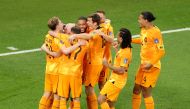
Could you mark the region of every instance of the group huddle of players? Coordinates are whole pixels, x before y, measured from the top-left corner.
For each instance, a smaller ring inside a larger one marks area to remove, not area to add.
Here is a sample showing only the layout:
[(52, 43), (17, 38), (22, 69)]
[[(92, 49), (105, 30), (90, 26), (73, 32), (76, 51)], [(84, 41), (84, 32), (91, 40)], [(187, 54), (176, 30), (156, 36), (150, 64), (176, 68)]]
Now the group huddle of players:
[[(141, 62), (135, 78), (135, 84), (133, 92), (132, 103), (133, 109), (139, 109), (141, 101), (141, 91), (145, 101), (146, 109), (154, 109), (154, 102), (151, 93), (152, 88), (155, 86), (157, 79), (160, 73), (160, 60), (164, 53), (164, 48), (160, 30), (151, 22), (156, 19), (151, 12), (142, 12), (139, 16), (138, 20), (141, 30), (140, 38), (132, 39), (130, 31), (126, 28), (121, 28), (117, 35), (117, 41), (114, 41), (113, 27), (111, 25), (111, 20), (105, 18), (105, 11), (97, 11), (87, 17), (79, 17), (76, 23), (71, 23), (65, 24), (57, 17), (53, 17), (48, 20), (48, 24), (49, 30), (41, 49), (46, 52), (46, 61), (45, 84), (44, 93), (39, 104), (39, 109), (67, 109), (67, 105), (70, 109), (80, 109), (80, 98), (83, 84), (85, 87), (87, 109), (98, 109), (98, 103), (102, 109), (115, 109), (114, 105), (116, 102), (120, 92), (127, 82), (128, 68), (132, 58), (132, 48), (131, 43), (141, 44)], [(99, 96), (97, 97), (94, 90), (95, 84), (98, 84), (100, 89)], [(111, 47), (113, 47), (116, 53), (113, 66), (112, 61)], [(71, 97), (69, 106), (67, 102)], [(112, 70), (111, 75), (110, 70)]]

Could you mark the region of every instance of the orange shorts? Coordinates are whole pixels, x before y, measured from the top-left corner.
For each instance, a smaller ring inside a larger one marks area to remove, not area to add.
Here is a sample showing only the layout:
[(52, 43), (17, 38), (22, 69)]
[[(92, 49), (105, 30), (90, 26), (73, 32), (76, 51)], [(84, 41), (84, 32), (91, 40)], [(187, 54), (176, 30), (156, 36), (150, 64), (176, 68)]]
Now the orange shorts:
[(83, 78), (84, 80), (84, 84), (85, 86), (89, 86), (89, 85), (94, 87), (98, 81), (100, 74), (101, 71), (103, 67), (103, 65), (95, 65), (87, 64), (86, 69), (84, 74), (86, 75), (82, 76), (85, 78)]
[(52, 92), (57, 93), (58, 81), (59, 78), (58, 75), (47, 74), (46, 72), (45, 77), (45, 89), (43, 90)]
[(72, 96), (72, 98), (79, 98), (81, 96), (82, 88), (82, 78), (80, 77), (73, 76), (69, 75), (65, 75), (61, 74), (59, 75), (58, 90), (58, 95), (65, 98), (69, 98), (70, 96), (70, 92)]
[(108, 100), (113, 102), (117, 101), (117, 99), (121, 91), (121, 89), (115, 86), (112, 82), (108, 81), (106, 83), (100, 92), (101, 95), (105, 95), (106, 96)]
[(139, 68), (135, 78), (135, 83), (144, 87), (148, 87), (146, 88), (151, 87), (155, 87), (156, 83), (160, 73), (160, 69), (156, 67), (153, 67), (147, 72), (141, 70), (143, 69)]
[(98, 82), (105, 82), (109, 79), (110, 69), (106, 67), (103, 67), (102, 72), (101, 70)]

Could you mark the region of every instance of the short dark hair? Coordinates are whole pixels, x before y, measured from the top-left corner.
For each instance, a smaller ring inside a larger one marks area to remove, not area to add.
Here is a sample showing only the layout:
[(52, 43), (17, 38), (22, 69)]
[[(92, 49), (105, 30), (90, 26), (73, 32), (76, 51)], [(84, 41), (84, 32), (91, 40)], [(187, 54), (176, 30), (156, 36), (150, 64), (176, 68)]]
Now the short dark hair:
[(131, 33), (128, 29), (124, 28), (121, 28), (119, 31), (119, 35), (122, 39), (122, 41), (120, 45), (120, 46), (122, 49), (127, 48), (127, 47), (132, 48), (131, 44), (132, 38)]
[(101, 19), (99, 15), (98, 14), (95, 14), (88, 16), (88, 18), (92, 18), (93, 23), (96, 22), (98, 26), (100, 25), (100, 21)]
[(105, 15), (106, 14), (105, 11), (101, 10), (97, 10), (96, 13), (101, 13)]
[(57, 25), (59, 24), (59, 18), (57, 17), (53, 17), (49, 19), (48, 22), (48, 26), (51, 30), (55, 30)]
[(152, 13), (148, 11), (143, 11), (145, 12), (141, 12), (141, 16), (142, 15), (144, 19), (148, 20), (150, 22), (154, 21), (156, 18)]
[(71, 32), (73, 32), (75, 34), (80, 34), (81, 33), (81, 29), (79, 27), (75, 26), (71, 28)]
[(81, 16), (77, 19), (79, 20), (83, 20), (87, 21), (87, 18), (85, 16)]

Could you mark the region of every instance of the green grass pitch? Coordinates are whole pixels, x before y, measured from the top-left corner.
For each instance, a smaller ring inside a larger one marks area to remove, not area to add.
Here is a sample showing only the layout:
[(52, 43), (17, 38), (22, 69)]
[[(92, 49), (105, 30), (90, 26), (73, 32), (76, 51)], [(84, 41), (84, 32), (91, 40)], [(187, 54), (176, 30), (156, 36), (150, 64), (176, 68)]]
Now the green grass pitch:
[[(47, 24), (48, 19), (53, 16), (57, 16), (61, 18), (63, 22), (67, 23), (70, 22), (75, 22), (79, 16), (86, 16), (97, 10), (105, 10), (107, 17), (111, 19), (115, 34), (120, 27), (126, 27), (130, 29), (133, 34), (138, 34), (140, 30), (138, 26), (137, 19), (140, 12), (146, 10), (152, 11), (158, 19), (154, 22), (162, 31), (166, 30), (179, 28), (190, 27), (190, 15), (189, 0), (111, 0), (56, 0), (0, 0), (0, 53), (11, 52), (11, 51), (5, 48), (12, 45), (20, 50), (39, 48), (44, 41), (44, 37), (48, 29)], [(33, 52), (35, 53), (22, 54), (0, 57), (0, 109), (37, 109), (39, 100), (43, 93), (45, 62), (45, 54), (41, 52)], [(166, 51), (166, 55), (162, 60), (162, 70), (157, 85), (153, 91), (153, 95), (156, 109), (186, 109), (190, 107), (190, 98), (189, 94), (190, 90), (189, 84), (190, 80), (190, 69), (189, 64), (190, 60), (189, 57), (190, 49), (189, 44), (190, 36), (189, 38), (190, 31), (185, 31), (176, 33), (164, 34), (164, 42)], [(133, 60), (130, 66), (128, 81), (126, 86), (122, 91), (119, 97), (116, 105), (116, 109), (131, 109), (131, 104), (132, 90), (134, 83), (134, 77), (139, 64), (140, 57), (139, 56), (140, 47), (136, 45), (133, 45)], [(83, 90), (81, 101), (81, 105), (82, 109), (86, 109), (85, 94)], [(144, 102), (142, 103), (141, 109), (145, 109)]]

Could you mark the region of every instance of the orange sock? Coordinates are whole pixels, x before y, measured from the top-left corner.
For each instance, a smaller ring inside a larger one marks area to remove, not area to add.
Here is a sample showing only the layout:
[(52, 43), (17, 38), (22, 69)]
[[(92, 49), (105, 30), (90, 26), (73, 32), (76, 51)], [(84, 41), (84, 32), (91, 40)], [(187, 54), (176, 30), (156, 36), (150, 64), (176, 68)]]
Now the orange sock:
[(47, 101), (48, 99), (46, 97), (42, 96), (42, 97), (39, 104), (39, 109), (46, 109), (47, 107)]
[(101, 107), (101, 109), (110, 109), (110, 108), (107, 102), (105, 102), (100, 105)]
[(95, 93), (89, 96), (87, 96), (87, 103), (88, 109), (98, 109), (98, 104), (96, 94)]
[(60, 100), (58, 100), (54, 99), (53, 104), (51, 109), (59, 109), (60, 104)]
[(78, 101), (74, 101), (73, 103), (73, 107), (70, 109), (80, 109), (80, 102)]
[(146, 98), (144, 98), (146, 109), (154, 109), (154, 101), (152, 96)]
[(60, 100), (60, 109), (67, 109), (66, 102), (66, 100)]
[(137, 95), (138, 94), (133, 94), (132, 99), (132, 109), (140, 109), (141, 101), (141, 94)]

